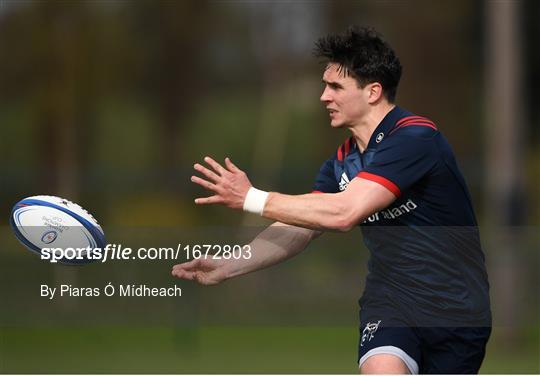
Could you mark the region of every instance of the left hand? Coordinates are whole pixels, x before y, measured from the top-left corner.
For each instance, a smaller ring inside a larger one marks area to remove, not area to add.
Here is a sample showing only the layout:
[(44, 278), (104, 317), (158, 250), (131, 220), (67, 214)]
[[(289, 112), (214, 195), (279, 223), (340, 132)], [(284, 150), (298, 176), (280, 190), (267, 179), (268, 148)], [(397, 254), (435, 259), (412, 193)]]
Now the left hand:
[(188, 280), (192, 280), (204, 285), (213, 285), (218, 284), (228, 279), (230, 274), (229, 270), (231, 265), (231, 260), (219, 259), (215, 259), (211, 257), (207, 259), (203, 257), (203, 258), (191, 260), (191, 261), (182, 263), (174, 266), (172, 270), (172, 275), (178, 278)]
[(194, 169), (204, 175), (208, 179), (204, 179), (197, 176), (192, 176), (191, 181), (213, 192), (213, 196), (195, 199), (195, 204), (221, 204), (233, 209), (243, 209), (244, 201), (248, 191), (252, 186), (245, 172), (236, 167), (227, 157), (225, 160), (225, 167), (221, 166), (218, 162), (209, 157), (205, 157), (204, 160), (211, 168), (211, 170), (197, 163), (194, 165)]

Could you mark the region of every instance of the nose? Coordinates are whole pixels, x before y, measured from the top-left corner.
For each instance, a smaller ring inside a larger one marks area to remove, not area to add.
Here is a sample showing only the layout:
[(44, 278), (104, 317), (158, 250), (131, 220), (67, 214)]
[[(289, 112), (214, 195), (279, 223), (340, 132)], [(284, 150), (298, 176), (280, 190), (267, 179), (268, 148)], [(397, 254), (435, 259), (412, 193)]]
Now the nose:
[(327, 103), (331, 101), (331, 98), (328, 87), (325, 87), (325, 88), (322, 93), (320, 99), (321, 102)]

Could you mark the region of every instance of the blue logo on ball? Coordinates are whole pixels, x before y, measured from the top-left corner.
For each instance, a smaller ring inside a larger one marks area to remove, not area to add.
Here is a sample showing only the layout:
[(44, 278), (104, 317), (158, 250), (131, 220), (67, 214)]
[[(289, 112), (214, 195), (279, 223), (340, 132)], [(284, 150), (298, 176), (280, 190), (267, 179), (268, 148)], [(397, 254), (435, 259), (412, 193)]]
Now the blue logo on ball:
[(41, 238), (41, 241), (46, 244), (49, 244), (53, 242), (57, 237), (57, 232), (53, 230), (49, 231), (45, 232)]

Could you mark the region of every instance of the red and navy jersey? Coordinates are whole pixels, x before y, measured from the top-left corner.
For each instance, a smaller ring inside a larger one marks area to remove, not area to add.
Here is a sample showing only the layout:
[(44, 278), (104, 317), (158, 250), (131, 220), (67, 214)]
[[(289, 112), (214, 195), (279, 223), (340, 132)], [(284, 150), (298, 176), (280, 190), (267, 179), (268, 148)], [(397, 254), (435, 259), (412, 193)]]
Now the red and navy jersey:
[(384, 186), (398, 198), (390, 206), (372, 215), (361, 224), (365, 244), (370, 252), (365, 291), (360, 302), (362, 308), (384, 307), (387, 312), (398, 312), (413, 325), (422, 326), (485, 326), (491, 322), (489, 288), (476, 220), (467, 186), (457, 164), (451, 147), (432, 121), (424, 117), (417, 116), (396, 106), (382, 121), (373, 133), (366, 149), (361, 153), (353, 137), (346, 140), (332, 157), (322, 165), (314, 186), (314, 192), (335, 193), (345, 190), (353, 178), (368, 179)]

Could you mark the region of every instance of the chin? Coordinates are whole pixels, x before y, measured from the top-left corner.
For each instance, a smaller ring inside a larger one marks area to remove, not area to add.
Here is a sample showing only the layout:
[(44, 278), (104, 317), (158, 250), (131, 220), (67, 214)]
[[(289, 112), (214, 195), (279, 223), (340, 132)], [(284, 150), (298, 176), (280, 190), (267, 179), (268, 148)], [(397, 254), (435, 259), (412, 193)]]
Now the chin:
[(344, 126), (343, 122), (339, 122), (331, 121), (330, 124), (331, 127), (334, 128), (342, 128)]

